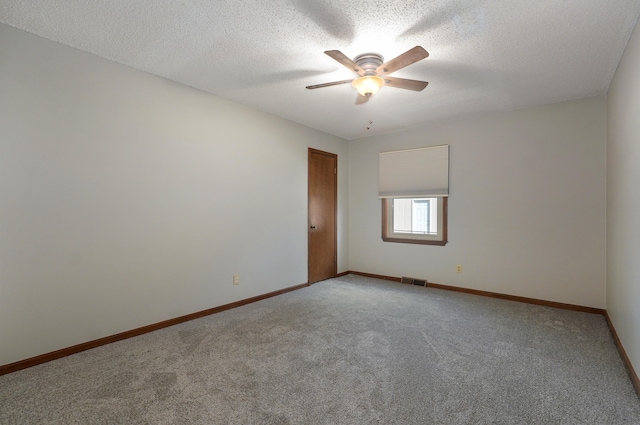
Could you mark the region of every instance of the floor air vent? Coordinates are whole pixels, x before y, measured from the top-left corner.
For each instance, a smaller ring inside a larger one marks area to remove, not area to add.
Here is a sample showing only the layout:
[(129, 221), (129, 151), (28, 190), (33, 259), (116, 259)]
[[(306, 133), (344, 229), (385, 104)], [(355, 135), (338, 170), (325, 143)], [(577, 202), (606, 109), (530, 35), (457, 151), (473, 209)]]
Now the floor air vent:
[(426, 287), (427, 285), (427, 280), (423, 279), (419, 279), (408, 277), (403, 276), (401, 279), (401, 283), (406, 283), (414, 285), (422, 286)]

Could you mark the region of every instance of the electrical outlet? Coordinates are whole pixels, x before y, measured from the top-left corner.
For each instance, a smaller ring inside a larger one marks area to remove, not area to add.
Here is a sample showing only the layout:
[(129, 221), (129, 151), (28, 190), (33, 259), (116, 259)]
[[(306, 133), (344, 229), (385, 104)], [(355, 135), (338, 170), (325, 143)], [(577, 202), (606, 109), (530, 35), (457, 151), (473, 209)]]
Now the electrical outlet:
[(233, 285), (239, 285), (240, 281), (240, 279), (238, 274), (234, 274), (233, 277)]
[(462, 265), (457, 265), (456, 267), (456, 271), (457, 273), (461, 273), (462, 271)]

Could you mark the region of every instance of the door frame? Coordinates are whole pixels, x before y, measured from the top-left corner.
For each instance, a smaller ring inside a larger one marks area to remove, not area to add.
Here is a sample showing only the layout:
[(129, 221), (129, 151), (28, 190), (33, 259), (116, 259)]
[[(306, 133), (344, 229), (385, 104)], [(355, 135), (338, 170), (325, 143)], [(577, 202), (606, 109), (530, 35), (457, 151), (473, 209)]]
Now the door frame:
[(310, 206), (310, 197), (311, 177), (310, 168), (311, 157), (313, 154), (331, 157), (335, 159), (335, 177), (333, 190), (334, 196), (334, 207), (333, 212), (334, 220), (333, 233), (334, 245), (333, 250), (334, 256), (333, 277), (337, 277), (337, 262), (338, 246), (337, 239), (338, 213), (337, 215), (338, 207), (338, 155), (330, 152), (323, 151), (309, 147), (308, 150), (308, 165), (307, 210), (307, 227), (308, 249), (308, 276), (307, 280), (309, 284), (313, 284), (310, 282), (311, 274), (311, 233)]

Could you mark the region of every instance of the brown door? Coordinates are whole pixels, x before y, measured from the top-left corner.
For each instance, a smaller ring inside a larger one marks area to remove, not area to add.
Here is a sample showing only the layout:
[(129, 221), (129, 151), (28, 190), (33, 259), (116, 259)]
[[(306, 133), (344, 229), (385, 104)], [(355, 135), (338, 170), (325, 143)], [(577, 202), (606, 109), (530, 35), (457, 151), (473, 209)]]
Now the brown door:
[(337, 155), (309, 148), (308, 171), (308, 244), (309, 284), (337, 276), (337, 237), (336, 224), (337, 202)]

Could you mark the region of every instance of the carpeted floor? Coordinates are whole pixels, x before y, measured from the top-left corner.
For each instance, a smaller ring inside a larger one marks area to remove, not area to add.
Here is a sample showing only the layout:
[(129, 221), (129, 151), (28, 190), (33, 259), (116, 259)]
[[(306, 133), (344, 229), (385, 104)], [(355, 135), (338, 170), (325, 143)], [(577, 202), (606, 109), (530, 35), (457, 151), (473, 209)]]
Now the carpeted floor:
[(444, 424), (640, 424), (640, 404), (602, 316), (506, 301), (349, 275), (218, 314), (92, 350), (0, 377), (0, 424)]

